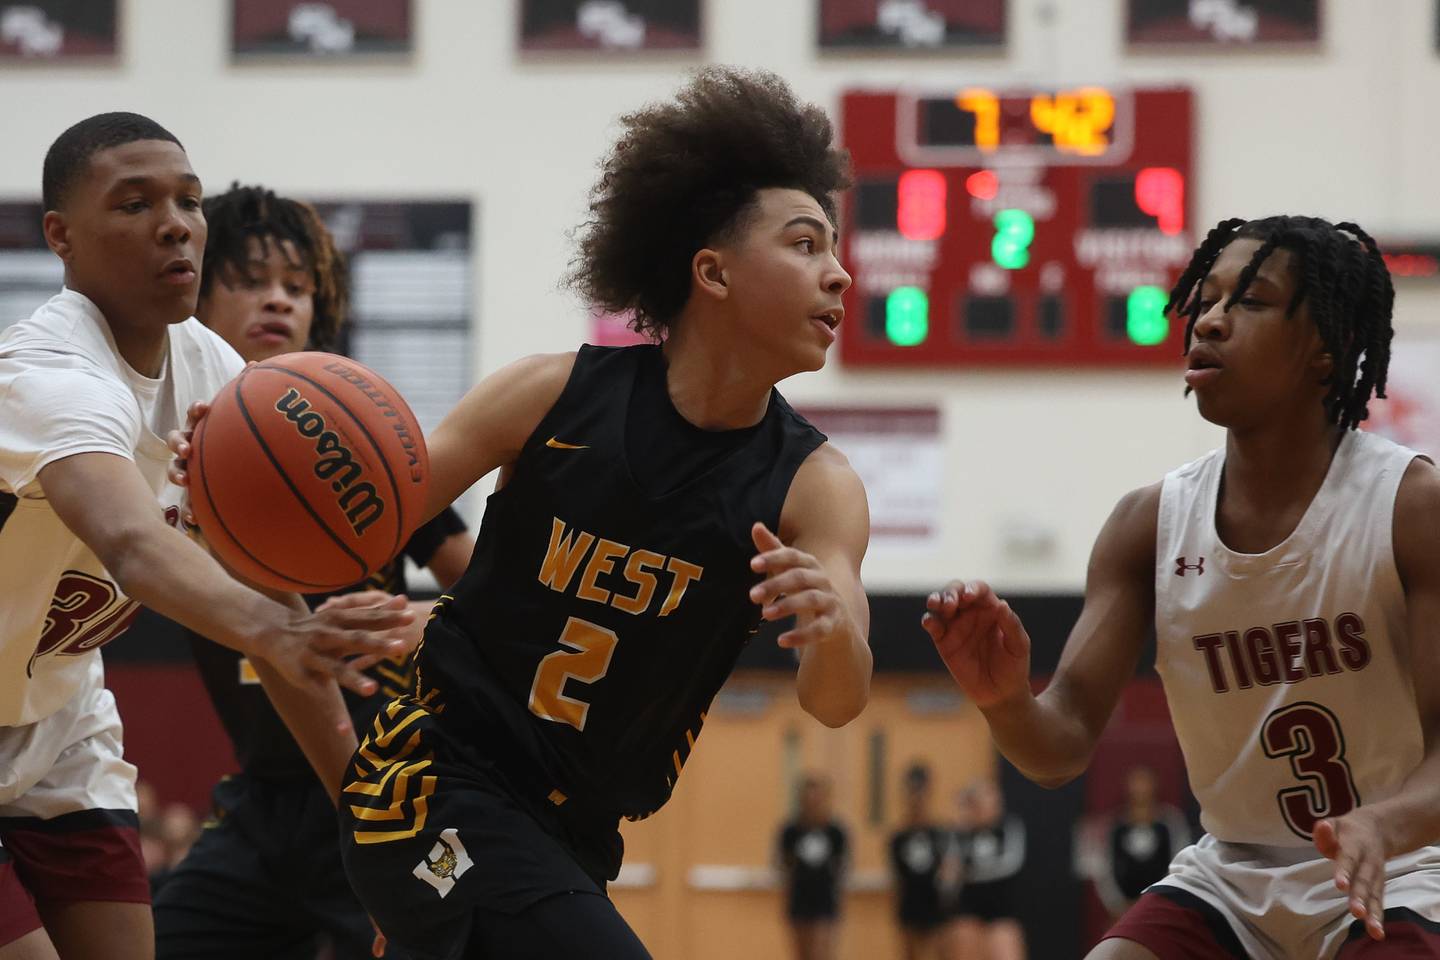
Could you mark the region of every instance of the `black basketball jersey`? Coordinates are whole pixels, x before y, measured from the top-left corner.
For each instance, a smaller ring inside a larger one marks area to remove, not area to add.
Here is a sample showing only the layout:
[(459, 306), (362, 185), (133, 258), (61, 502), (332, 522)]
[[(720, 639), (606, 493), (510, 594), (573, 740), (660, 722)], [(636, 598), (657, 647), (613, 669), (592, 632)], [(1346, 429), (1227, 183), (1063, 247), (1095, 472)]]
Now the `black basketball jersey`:
[(951, 855), (954, 843), (952, 832), (937, 826), (910, 827), (893, 835), (890, 844), (890, 859), (896, 883), (898, 910), (902, 920), (920, 921), (927, 918), (939, 918), (942, 909), (941, 870), (947, 857)]
[(836, 915), (840, 898), (841, 877), (848, 860), (848, 833), (839, 823), (832, 822), (819, 826), (807, 826), (794, 820), (783, 827), (780, 834), (778, 854), (786, 879), (787, 913), (795, 919), (829, 917)]
[(1137, 823), (1121, 820), (1112, 830), (1110, 840), (1111, 866), (1116, 886), (1127, 899), (1137, 899), (1146, 888), (1166, 876), (1177, 845), (1169, 824), (1163, 820), (1157, 819), (1149, 822)]
[(1024, 822), (1016, 815), (1006, 815), (999, 823), (970, 830), (960, 835), (959, 846), (963, 855), (965, 884), (971, 886), (1004, 881), (1016, 876), (1023, 867), (1026, 855), (1026, 830)]
[[(265, 693), (249, 661), (238, 652), (186, 630), (202, 679), (244, 771), (253, 776), (277, 779), (314, 778), (313, 771), (300, 748)], [(465, 522), (449, 507), (414, 533), (400, 555), (362, 582), (339, 591), (302, 597), (312, 610), (333, 595), (371, 589), (405, 593), (404, 556), (425, 567), (446, 538), (466, 530)], [(341, 688), (357, 732), (363, 734), (381, 703), (409, 691), (413, 683), (413, 664), (408, 656), (398, 662), (386, 659), (366, 671), (379, 685), (376, 693), (366, 698)]]
[(663, 377), (639, 377), (646, 364), (663, 364), (659, 346), (582, 347), (563, 393), (522, 448), (508, 483), (489, 499), (471, 566), (441, 605), (418, 657), (421, 702), (437, 704), (440, 721), (502, 762), (517, 762), (546, 787), (603, 811), (638, 819), (664, 805), (694, 744), (711, 701), (759, 624), (760, 610), (747, 593), (760, 578), (750, 568), (752, 523), (762, 521), (775, 531), (795, 471), (825, 439), (773, 390), (762, 422), (696, 475), (659, 494), (648, 492), (646, 463), (628, 457), (626, 437), (639, 413), (670, 402)]

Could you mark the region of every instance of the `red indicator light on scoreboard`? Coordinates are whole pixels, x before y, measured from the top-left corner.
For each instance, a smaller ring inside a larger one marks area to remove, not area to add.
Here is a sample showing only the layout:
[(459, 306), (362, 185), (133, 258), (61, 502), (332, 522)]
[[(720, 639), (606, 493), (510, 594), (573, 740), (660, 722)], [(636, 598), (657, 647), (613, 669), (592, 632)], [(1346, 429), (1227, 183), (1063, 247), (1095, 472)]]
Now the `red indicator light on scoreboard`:
[(1382, 256), (1386, 266), (1394, 278), (1434, 277), (1440, 274), (1440, 253), (1414, 253), (1410, 252), (1396, 253), (1385, 252)]
[(1156, 218), (1160, 232), (1171, 236), (1180, 234), (1184, 228), (1184, 177), (1178, 170), (1168, 167), (1147, 167), (1138, 171), (1134, 182), (1135, 201), (1140, 210)]
[(993, 170), (980, 170), (966, 177), (965, 184), (966, 190), (972, 197), (982, 200), (991, 200), (997, 196), (999, 184), (998, 177)]
[(944, 234), (946, 227), (946, 201), (947, 185), (943, 174), (936, 170), (909, 170), (900, 176), (897, 189), (897, 229), (905, 238), (913, 240), (935, 240)]

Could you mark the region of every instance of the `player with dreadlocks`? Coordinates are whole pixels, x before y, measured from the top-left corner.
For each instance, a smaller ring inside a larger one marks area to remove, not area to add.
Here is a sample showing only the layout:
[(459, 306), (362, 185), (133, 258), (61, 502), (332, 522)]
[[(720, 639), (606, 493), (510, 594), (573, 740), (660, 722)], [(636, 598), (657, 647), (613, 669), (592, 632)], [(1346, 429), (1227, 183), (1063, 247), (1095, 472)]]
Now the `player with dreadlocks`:
[(1082, 773), (1154, 626), (1160, 674), (1207, 835), (1174, 858), (1168, 877), (1150, 888), (1090, 954), (1091, 960), (1440, 956), (1440, 800), (1440, 472), (1425, 457), (1357, 429), (1372, 394), (1383, 396), (1391, 333), (1392, 284), (1376, 243), (1356, 225), (1294, 216), (1256, 220), (1225, 220), (1210, 232), (1172, 292), (1169, 308), (1186, 323), (1187, 383), (1204, 418), (1227, 428), (1225, 446), (1122, 498), (1098, 537), (1089, 565), (1085, 605), (1047, 690), (1033, 696), (1029, 682), (1029, 637), (1015, 615), (984, 581), (953, 582), (929, 597), (923, 622), (954, 677), (985, 715), (996, 743), (1014, 765), (1038, 784), (1057, 787)]
[[(224, 778), (214, 789), (214, 816), (184, 859), (167, 876), (155, 896), (156, 960), (230, 960), (234, 958), (314, 958), (317, 939), (327, 941), (332, 960), (356, 960), (372, 956), (373, 927), (348, 884), (341, 863), (333, 794), (339, 789), (340, 770), (355, 745), (353, 738), (318, 764), (324, 784), (260, 687), (250, 660), (189, 630), (186, 636), (207, 690), (233, 746), (241, 771)], [(312, 206), (258, 186), (233, 185), (227, 192), (203, 200), (208, 229), (196, 316), (248, 362), (305, 349), (335, 350), (348, 311), (346, 259)], [(457, 512), (448, 507), (413, 533), (400, 553), (365, 580), (337, 593), (353, 596), (368, 590), (406, 593), (405, 559), (428, 568), (443, 587), (463, 573), (473, 542)], [(370, 696), (345, 695), (345, 705), (357, 730), (366, 730), (381, 704), (405, 692), (413, 679), (413, 635), (407, 648), (367, 669), (377, 686)], [(313, 610), (328, 602), (325, 594), (303, 597)], [(417, 625), (429, 614), (429, 604), (416, 604)]]

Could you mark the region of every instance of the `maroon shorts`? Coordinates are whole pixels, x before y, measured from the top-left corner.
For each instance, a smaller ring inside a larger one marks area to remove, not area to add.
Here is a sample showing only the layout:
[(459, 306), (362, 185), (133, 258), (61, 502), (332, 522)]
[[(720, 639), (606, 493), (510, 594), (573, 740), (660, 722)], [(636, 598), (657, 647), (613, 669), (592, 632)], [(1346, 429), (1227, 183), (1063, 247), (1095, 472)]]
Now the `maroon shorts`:
[[(1160, 887), (1144, 894), (1106, 934), (1104, 939), (1121, 938), (1137, 943), (1164, 960), (1247, 960), (1247, 954), (1226, 920), (1215, 908), (1192, 894), (1172, 887)], [(1344, 944), (1335, 956), (1338, 960), (1440, 960), (1440, 926), (1405, 908), (1393, 908), (1385, 912), (1385, 940), (1371, 940), (1358, 920), (1352, 924)]]
[(1248, 956), (1224, 917), (1206, 902), (1185, 891), (1174, 888), (1155, 888), (1164, 892), (1145, 892), (1102, 939), (1121, 938), (1138, 943), (1165, 960), (1248, 960)]
[(150, 903), (150, 892), (147, 873), (140, 850), (136, 815), (131, 811), (85, 810), (48, 819), (24, 817), (0, 818), (0, 945), (8, 944), (41, 927), (36, 904), (96, 901)]

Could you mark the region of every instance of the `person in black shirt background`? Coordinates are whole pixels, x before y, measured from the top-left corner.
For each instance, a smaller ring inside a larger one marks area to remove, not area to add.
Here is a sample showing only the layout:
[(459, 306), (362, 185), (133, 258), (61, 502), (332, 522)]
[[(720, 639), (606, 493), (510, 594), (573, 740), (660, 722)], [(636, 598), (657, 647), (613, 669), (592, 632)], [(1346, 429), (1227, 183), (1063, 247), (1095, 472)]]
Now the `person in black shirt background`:
[(1025, 950), (1023, 931), (1016, 917), (1020, 890), (1019, 882), (1026, 855), (1026, 828), (1020, 817), (1005, 812), (1003, 798), (998, 783), (992, 779), (984, 779), (971, 785), (964, 794), (964, 826), (959, 839), (963, 864), (961, 890), (956, 911), (954, 942), (959, 956), (969, 960), (1024, 960)]
[(778, 852), (786, 895), (786, 914), (791, 930), (796, 960), (834, 960), (837, 953), (836, 932), (844, 876), (848, 863), (849, 850), (847, 832), (833, 817), (831, 806), (831, 787), (827, 778), (813, 774), (804, 778), (800, 786), (798, 816), (781, 829)]
[(931, 811), (931, 777), (929, 768), (921, 763), (907, 769), (904, 778), (905, 825), (890, 839), (890, 861), (895, 883), (897, 915), (901, 931), (905, 960), (929, 960), (937, 956), (941, 941), (940, 933), (946, 919), (943, 904), (943, 889), (948, 866), (954, 859), (954, 834), (935, 823)]
[[(214, 816), (184, 858), (163, 878), (154, 901), (158, 960), (314, 960), (321, 941), (329, 941), (335, 960), (370, 958), (374, 930), (342, 871), (335, 808), (304, 755), (258, 683), (251, 665), (236, 652), (189, 632), (189, 641), (203, 680), (240, 761), (241, 771), (214, 788)], [(304, 349), (336, 350), (347, 311), (346, 265), (323, 223), (309, 206), (261, 188), (236, 186), (203, 204), (209, 228), (197, 315), (250, 362)], [(459, 515), (449, 509), (418, 529), (399, 556), (365, 581), (339, 594), (376, 590), (405, 594), (404, 557), (429, 568), (443, 586), (462, 574), (473, 544)], [(384, 660), (367, 670), (379, 687), (369, 698), (344, 694), (356, 730), (365, 731), (382, 702), (406, 692), (413, 683), (412, 653), (397, 661)], [(313, 609), (328, 601), (326, 594), (304, 598)], [(417, 624), (423, 624), (430, 604), (417, 605)]]
[(1170, 862), (1178, 852), (1190, 842), (1188, 828), (1180, 811), (1158, 800), (1156, 775), (1149, 767), (1137, 766), (1128, 770), (1126, 782), (1126, 804), (1109, 833), (1105, 868), (1096, 878), (1097, 890), (1110, 913), (1117, 919), (1134, 903), (1148, 886), (1167, 875)]

